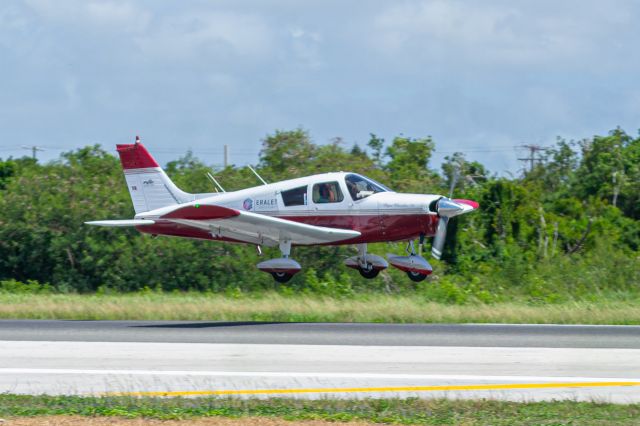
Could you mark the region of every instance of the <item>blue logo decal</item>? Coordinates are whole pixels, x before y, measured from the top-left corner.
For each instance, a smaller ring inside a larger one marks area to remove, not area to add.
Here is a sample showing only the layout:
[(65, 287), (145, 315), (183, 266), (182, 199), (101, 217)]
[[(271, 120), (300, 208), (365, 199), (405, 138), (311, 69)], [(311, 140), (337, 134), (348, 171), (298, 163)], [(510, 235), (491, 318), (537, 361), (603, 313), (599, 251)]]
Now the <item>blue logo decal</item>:
[(253, 200), (250, 198), (248, 198), (244, 200), (243, 204), (243, 208), (248, 211), (252, 209), (253, 207)]

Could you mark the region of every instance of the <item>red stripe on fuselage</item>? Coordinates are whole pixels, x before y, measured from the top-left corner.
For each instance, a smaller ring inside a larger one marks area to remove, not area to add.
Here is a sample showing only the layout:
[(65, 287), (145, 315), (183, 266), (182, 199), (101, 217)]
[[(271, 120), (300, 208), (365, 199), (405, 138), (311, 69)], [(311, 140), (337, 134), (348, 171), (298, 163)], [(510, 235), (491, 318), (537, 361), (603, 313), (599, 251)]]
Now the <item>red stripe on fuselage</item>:
[[(361, 235), (357, 238), (335, 242), (326, 245), (337, 245), (380, 242), (405, 240), (416, 238), (423, 233), (427, 236), (434, 236), (437, 225), (438, 217), (434, 215), (419, 215), (324, 215), (310, 216), (283, 216), (282, 219), (318, 226), (341, 229), (347, 229), (359, 231)], [(176, 236), (188, 238), (193, 238), (234, 242), (243, 242), (227, 238), (215, 238), (205, 230), (192, 227), (172, 222), (159, 222), (153, 225), (136, 227), (140, 232), (152, 234)]]

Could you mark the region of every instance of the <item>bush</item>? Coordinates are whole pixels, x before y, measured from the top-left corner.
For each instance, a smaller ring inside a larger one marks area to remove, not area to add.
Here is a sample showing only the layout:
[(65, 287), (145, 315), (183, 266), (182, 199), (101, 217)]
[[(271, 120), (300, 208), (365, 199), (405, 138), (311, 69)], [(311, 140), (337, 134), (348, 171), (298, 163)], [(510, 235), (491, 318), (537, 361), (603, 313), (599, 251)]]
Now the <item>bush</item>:
[(4, 293), (21, 294), (50, 294), (54, 292), (54, 290), (52, 286), (48, 284), (41, 284), (37, 281), (33, 280), (28, 280), (25, 282), (21, 282), (14, 279), (0, 281), (0, 292)]

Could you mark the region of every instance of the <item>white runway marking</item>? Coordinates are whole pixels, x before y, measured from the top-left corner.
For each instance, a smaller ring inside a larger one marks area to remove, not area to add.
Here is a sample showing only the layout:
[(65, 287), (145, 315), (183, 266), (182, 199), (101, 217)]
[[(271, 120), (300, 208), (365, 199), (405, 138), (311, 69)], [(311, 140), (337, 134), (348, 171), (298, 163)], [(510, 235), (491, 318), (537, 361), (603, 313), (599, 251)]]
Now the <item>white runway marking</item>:
[[(621, 381), (620, 377), (607, 377), (539, 376), (506, 376), (484, 375), (405, 374), (365, 373), (342, 373), (320, 372), (273, 372), (255, 371), (251, 372), (243, 371), (209, 371), (187, 370), (131, 370), (123, 369), (119, 370), (97, 369), (62, 369), (40, 368), (0, 368), (0, 374), (28, 374), (41, 375), (50, 374), (73, 375), (138, 375), (169, 376), (200, 376), (223, 377), (255, 377), (278, 378), (343, 378), (366, 379), (410, 379), (433, 380), (478, 381), (515, 381), (519, 382), (528, 381), (555, 382), (612, 382)], [(624, 378), (624, 381), (633, 382), (640, 382), (640, 378)]]

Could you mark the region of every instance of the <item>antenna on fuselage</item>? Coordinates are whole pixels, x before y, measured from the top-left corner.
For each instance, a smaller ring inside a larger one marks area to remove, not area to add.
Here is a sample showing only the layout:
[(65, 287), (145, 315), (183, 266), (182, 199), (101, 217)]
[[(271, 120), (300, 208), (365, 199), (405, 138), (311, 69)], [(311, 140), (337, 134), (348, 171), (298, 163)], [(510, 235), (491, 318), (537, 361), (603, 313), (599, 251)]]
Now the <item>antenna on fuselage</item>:
[(268, 184), (258, 173), (251, 165), (247, 165), (247, 166), (254, 174), (263, 184), (264, 185), (268, 185)]
[(226, 192), (224, 189), (214, 177), (208, 172), (206, 174), (209, 179), (213, 182), (216, 188), (215, 187), (217, 193), (219, 188), (220, 192)]

